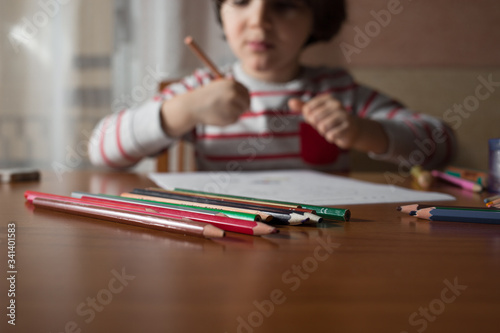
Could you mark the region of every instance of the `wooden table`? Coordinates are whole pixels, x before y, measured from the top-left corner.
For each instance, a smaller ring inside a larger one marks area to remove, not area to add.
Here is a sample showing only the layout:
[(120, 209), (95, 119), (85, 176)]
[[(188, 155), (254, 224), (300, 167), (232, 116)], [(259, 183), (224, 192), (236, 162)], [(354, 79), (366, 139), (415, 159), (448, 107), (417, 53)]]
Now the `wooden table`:
[[(324, 224), (319, 227), (283, 227), (278, 235), (258, 237), (232, 234), (218, 241), (177, 235), (38, 209), (34, 211), (24, 202), (23, 193), (27, 189), (65, 195), (74, 190), (115, 194), (137, 187), (145, 187), (152, 184), (145, 176), (132, 174), (81, 172), (74, 171), (59, 178), (53, 173), (44, 173), (41, 182), (0, 185), (1, 229), (0, 264), (4, 277), (0, 281), (1, 332), (313, 332), (500, 332), (500, 226), (420, 221), (396, 211), (397, 204), (351, 205), (352, 222)], [(15, 270), (15, 297), (8, 296), (7, 223), (15, 223)], [(483, 206), (482, 200), (487, 194), (477, 195), (444, 185), (433, 189), (453, 194), (458, 198), (457, 205)], [(9, 325), (8, 309), (10, 299), (15, 299), (16, 327)], [(380, 174), (353, 174), (354, 178), (384, 182)]]

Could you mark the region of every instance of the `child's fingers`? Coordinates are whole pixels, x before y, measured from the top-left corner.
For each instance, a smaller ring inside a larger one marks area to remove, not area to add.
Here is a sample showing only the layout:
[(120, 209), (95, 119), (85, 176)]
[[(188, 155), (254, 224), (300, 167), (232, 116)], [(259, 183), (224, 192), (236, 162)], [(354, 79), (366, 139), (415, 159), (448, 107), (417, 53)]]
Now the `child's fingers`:
[(236, 110), (239, 115), (244, 113), (245, 112), (249, 109), (249, 103), (244, 99), (235, 99), (232, 104), (233, 104), (233, 110)]
[(344, 144), (346, 140), (344, 139), (348, 136), (349, 130), (349, 124), (346, 122), (342, 122), (337, 126), (330, 129), (324, 134), (324, 137), (328, 142), (336, 144), (342, 148), (349, 148), (344, 146), (346, 144)]
[(336, 112), (332, 113), (330, 113), (323, 119), (317, 123), (317, 129), (320, 133), (324, 135), (328, 132), (343, 125), (348, 123), (347, 122), (346, 118), (343, 114)]
[(330, 96), (323, 94), (325, 95), (320, 95), (315, 97), (304, 104), (302, 111), (306, 117), (310, 117), (315, 111), (323, 107), (326, 103), (329, 97)]
[(304, 107), (304, 112), (308, 113), (325, 105), (327, 105), (331, 108), (342, 108), (342, 104), (337, 99), (333, 98), (330, 94), (326, 93), (325, 93), (315, 97), (306, 103)]
[(302, 111), (303, 107), (305, 104), (303, 101), (297, 98), (293, 98), (288, 101), (288, 106), (290, 110), (295, 111)]
[(235, 81), (235, 88), (238, 93), (245, 98), (245, 99), (250, 100), (250, 93), (246, 86), (240, 83)]
[(341, 103), (327, 94), (323, 94), (316, 97), (310, 101), (306, 103), (303, 109), (303, 114), (307, 121), (313, 124), (318, 123), (327, 117), (332, 113), (336, 113), (344, 109)]

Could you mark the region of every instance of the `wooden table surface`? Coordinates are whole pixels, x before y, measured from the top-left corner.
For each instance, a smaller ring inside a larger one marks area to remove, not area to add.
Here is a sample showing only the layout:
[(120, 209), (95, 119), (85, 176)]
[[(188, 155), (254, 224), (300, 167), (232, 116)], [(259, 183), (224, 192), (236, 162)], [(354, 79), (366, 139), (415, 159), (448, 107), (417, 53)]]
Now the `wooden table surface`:
[[(500, 225), (488, 225), (421, 221), (396, 211), (397, 204), (359, 205), (345, 206), (352, 210), (352, 222), (324, 224), (318, 227), (282, 227), (277, 235), (257, 237), (229, 233), (224, 239), (210, 240), (178, 235), (38, 209), (34, 211), (24, 202), (23, 193), (27, 189), (65, 195), (75, 191), (116, 194), (133, 188), (153, 185), (144, 175), (74, 171), (59, 178), (53, 173), (44, 173), (41, 181), (0, 185), (1, 234), (0, 239), (0, 266), (4, 276), (0, 283), (0, 332), (319, 332), (500, 332)], [(16, 232), (15, 297), (7, 296), (10, 286), (7, 262), (7, 226), (14, 222)], [(484, 206), (481, 200), (488, 194), (475, 194), (442, 185), (433, 189), (455, 195), (457, 205)], [(15, 300), (16, 326), (8, 325), (9, 302)], [(381, 174), (352, 174), (354, 178), (383, 182)]]

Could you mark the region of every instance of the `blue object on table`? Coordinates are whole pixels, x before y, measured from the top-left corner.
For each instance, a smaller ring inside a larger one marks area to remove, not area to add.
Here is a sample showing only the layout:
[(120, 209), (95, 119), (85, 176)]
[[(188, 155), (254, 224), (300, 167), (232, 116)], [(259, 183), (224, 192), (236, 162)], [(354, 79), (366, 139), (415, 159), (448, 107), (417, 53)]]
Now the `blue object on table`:
[(500, 138), (489, 139), (489, 191), (493, 192), (500, 193)]

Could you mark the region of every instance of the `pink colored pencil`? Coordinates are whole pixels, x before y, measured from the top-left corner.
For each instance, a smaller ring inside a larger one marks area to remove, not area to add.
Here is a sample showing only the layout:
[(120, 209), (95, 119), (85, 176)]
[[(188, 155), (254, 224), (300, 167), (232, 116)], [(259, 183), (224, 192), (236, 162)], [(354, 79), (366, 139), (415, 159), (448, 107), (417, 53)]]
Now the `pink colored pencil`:
[(48, 209), (72, 214), (82, 216), (131, 225), (187, 235), (197, 236), (209, 238), (216, 237), (224, 237), (224, 231), (210, 224), (199, 222), (170, 218), (163, 216), (162, 217), (120, 209), (116, 209), (79, 200), (81, 202), (68, 201), (57, 199), (51, 199), (39, 197), (35, 197), (31, 203), (36, 207), (42, 207)]
[(228, 231), (253, 235), (263, 235), (278, 232), (275, 228), (266, 224), (258, 222), (241, 220), (222, 216), (212, 215), (183, 211), (178, 211), (174, 209), (159, 207), (153, 207), (139, 204), (118, 202), (111, 199), (103, 198), (85, 197), (79, 198), (67, 197), (46, 193), (31, 191), (26, 191), (25, 196), (28, 201), (32, 203), (35, 198), (41, 198), (57, 200), (74, 203), (86, 203), (114, 209), (118, 209), (136, 213), (147, 214), (160, 217), (180, 219), (188, 219), (199, 222), (208, 223), (223, 230)]
[(438, 178), (453, 184), (467, 190), (475, 192), (481, 192), (483, 189), (481, 185), (471, 181), (461, 178), (453, 176), (437, 170), (433, 170), (431, 173), (434, 177)]

